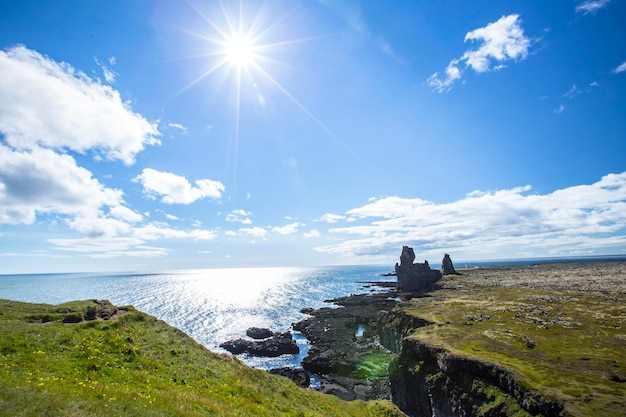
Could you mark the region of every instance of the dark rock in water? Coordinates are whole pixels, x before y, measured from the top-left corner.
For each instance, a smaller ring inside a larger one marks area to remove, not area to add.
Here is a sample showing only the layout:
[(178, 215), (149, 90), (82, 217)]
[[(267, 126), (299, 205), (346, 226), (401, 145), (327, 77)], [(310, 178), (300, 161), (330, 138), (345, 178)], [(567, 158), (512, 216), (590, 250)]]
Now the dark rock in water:
[(256, 341), (252, 341), (243, 339), (229, 340), (219, 345), (221, 347), (233, 354), (237, 354), (246, 353), (253, 356), (266, 357), (275, 357), (287, 354), (295, 354), (299, 353), (299, 348), (289, 332), (274, 334), (272, 338)]
[(462, 275), (456, 271), (454, 267), (451, 259), (449, 255), (445, 254), (443, 259), (442, 262), (442, 266), (441, 271), (443, 275)]
[(400, 264), (396, 263), (395, 268), (398, 284), (398, 290), (412, 292), (420, 292), (431, 289), (434, 283), (443, 277), (440, 271), (431, 269), (427, 261), (423, 263), (413, 263), (415, 259), (415, 255), (413, 249), (407, 246), (403, 246), (402, 252), (400, 258)]
[(307, 389), (310, 385), (310, 377), (308, 373), (303, 369), (297, 369), (285, 367), (283, 368), (277, 368), (269, 370), (270, 374), (278, 375), (289, 378), (299, 386)]
[(267, 328), (265, 328), (251, 327), (246, 330), (246, 335), (254, 339), (266, 339), (271, 337), (274, 336), (274, 332)]
[(238, 339), (234, 340), (230, 340), (218, 345), (233, 354), (240, 354), (246, 352), (252, 342), (244, 339)]

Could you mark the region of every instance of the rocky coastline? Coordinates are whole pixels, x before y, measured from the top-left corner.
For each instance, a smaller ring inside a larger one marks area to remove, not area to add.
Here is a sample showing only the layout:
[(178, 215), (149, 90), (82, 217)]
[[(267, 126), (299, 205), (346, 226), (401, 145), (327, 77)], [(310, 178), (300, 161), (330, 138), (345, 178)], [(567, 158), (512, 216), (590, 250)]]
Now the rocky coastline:
[[(315, 375), (319, 380), (318, 390), (345, 400), (389, 399), (409, 416), (536, 416), (559, 416), (578, 415), (576, 400), (570, 405), (567, 395), (557, 395), (541, 386), (534, 386), (516, 367), (494, 361), (487, 353), (463, 353), (435, 338), (430, 338), (428, 330), (420, 335), (422, 329), (443, 330), (448, 326), (461, 325), (469, 329), (488, 323), (491, 327), (482, 332), (485, 337), (492, 338), (497, 345), (519, 348), (531, 360), (545, 360), (538, 356), (543, 340), (538, 341), (525, 334), (519, 334), (517, 326), (498, 331), (498, 309), (480, 308), (481, 296), (487, 299), (513, 294), (512, 299), (502, 302), (511, 304), (515, 323), (530, 324), (538, 329), (559, 328), (569, 329), (582, 325), (562, 311), (550, 319), (550, 310), (554, 300), (586, 300), (581, 294), (607, 302), (618, 311), (626, 301), (626, 264), (622, 262), (548, 264), (531, 266), (455, 269), (449, 256), (445, 254), (442, 271), (432, 271), (427, 264), (413, 264), (414, 254), (405, 247), (401, 258), (404, 267), (396, 266), (395, 275), (399, 273), (398, 281), (364, 282), (364, 287), (372, 290), (370, 294), (352, 295), (327, 301), (335, 306), (301, 311), (311, 316), (292, 325), (293, 330), (300, 332), (309, 340), (310, 348), (302, 363), (303, 370), (275, 370), (271, 372), (289, 377), (305, 388), (309, 382), (303, 374)], [(626, 395), (626, 362), (613, 359), (608, 370), (603, 371), (610, 388)], [(446, 303), (469, 301), (477, 305), (462, 317), (446, 316)], [(536, 305), (520, 301), (527, 292), (524, 288), (541, 292), (533, 295), (538, 300)], [(613, 412), (626, 404), (612, 399), (613, 408), (602, 408), (606, 415), (620, 415)], [(617, 334), (617, 345), (626, 345), (626, 339)], [(402, 274), (408, 271), (422, 275), (412, 278)], [(592, 361), (585, 356), (582, 367)], [(621, 317), (616, 329), (624, 323)]]

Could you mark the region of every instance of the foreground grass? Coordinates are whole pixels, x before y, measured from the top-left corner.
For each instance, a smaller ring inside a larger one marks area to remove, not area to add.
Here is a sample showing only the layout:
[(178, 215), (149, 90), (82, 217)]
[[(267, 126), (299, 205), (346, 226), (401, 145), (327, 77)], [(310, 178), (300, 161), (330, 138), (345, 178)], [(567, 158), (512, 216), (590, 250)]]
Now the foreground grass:
[(125, 307), (126, 312), (109, 320), (96, 320), (70, 324), (61, 322), (68, 316), (79, 317), (96, 304), (92, 301), (75, 302), (56, 306), (0, 300), (0, 416), (294, 416), (403, 416), (390, 402), (344, 402), (334, 397), (299, 388), (289, 380), (247, 367), (231, 357), (211, 353), (180, 331), (131, 307)]
[[(550, 399), (563, 402), (567, 414), (575, 416), (623, 416), (626, 408), (626, 294), (607, 294), (537, 290), (525, 288), (485, 287), (435, 291), (430, 297), (412, 300), (403, 306), (403, 311), (436, 324), (417, 329), (410, 337), (432, 346), (442, 347), (451, 353), (497, 364), (514, 372), (523, 384)], [(463, 280), (463, 277), (449, 277), (445, 279)]]

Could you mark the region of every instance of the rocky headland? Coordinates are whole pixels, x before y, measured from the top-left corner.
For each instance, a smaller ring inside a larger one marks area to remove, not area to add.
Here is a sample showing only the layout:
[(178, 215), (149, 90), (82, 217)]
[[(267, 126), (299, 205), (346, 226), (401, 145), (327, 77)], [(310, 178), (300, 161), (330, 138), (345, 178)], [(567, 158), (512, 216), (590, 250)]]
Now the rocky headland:
[(397, 284), (383, 283), (381, 290), (369, 295), (356, 295), (329, 300), (339, 307), (302, 311), (312, 316), (292, 326), (311, 341), (311, 349), (302, 364), (304, 369), (321, 376), (320, 390), (347, 400), (381, 398), (390, 399), (409, 416), (578, 416), (595, 415), (618, 416), (626, 409), (626, 361), (621, 353), (626, 346), (623, 329), (626, 323), (626, 264), (622, 262), (544, 264), (532, 266), (455, 269), (449, 256), (443, 256), (442, 271), (433, 271), (427, 264), (415, 264), (412, 248), (404, 247), (400, 264), (396, 266)]

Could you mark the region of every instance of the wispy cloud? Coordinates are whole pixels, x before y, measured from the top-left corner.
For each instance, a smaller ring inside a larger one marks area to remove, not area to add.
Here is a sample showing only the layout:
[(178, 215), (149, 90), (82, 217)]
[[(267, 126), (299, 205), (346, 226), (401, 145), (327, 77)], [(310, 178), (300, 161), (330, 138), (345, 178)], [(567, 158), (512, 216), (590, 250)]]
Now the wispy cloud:
[(583, 92), (575, 85), (573, 85), (564, 95), (564, 97), (572, 99)]
[(329, 223), (335, 223), (346, 218), (346, 216), (329, 213), (325, 213), (319, 220), (320, 222)]
[(575, 10), (577, 13), (581, 13), (584, 15), (591, 14), (595, 14), (599, 10), (603, 8), (609, 4), (611, 0), (586, 0), (576, 5)]
[(172, 173), (159, 171), (151, 168), (145, 168), (133, 181), (143, 184), (144, 194), (149, 198), (155, 199), (157, 195), (161, 197), (161, 202), (168, 204), (190, 204), (200, 199), (207, 198), (220, 199), (225, 189), (224, 185), (221, 182), (208, 179), (201, 179), (194, 182), (195, 186), (190, 183), (186, 178)]
[(451, 60), (445, 70), (445, 74), (434, 73), (427, 80), (428, 85), (438, 92), (442, 92), (450, 90), (456, 81), (460, 80), (464, 74), (461, 67), (470, 68), (476, 72), (481, 73), (492, 70), (498, 70), (505, 67), (505, 62), (513, 60), (522, 60), (526, 58), (532, 41), (524, 34), (518, 14), (512, 14), (501, 18), (495, 22), (469, 32), (465, 35), (465, 42), (470, 41), (480, 42), (480, 46), (476, 49), (469, 49), (459, 58)]
[(179, 130), (183, 133), (186, 134), (188, 133), (188, 128), (183, 125), (178, 123), (174, 123), (170, 122), (169, 124), (168, 122), (168, 127)]
[(566, 107), (562, 104), (560, 104), (559, 107), (555, 108), (553, 111), (558, 114), (563, 113), (566, 109)]
[(397, 254), (402, 245), (412, 245), (417, 253), (440, 257), (444, 251), (473, 259), (561, 255), (600, 248), (615, 251), (626, 246), (626, 172), (619, 174), (608, 174), (594, 184), (573, 186), (542, 195), (530, 193), (532, 187), (526, 186), (490, 192), (476, 191), (457, 201), (444, 205), (416, 198), (411, 199), (396, 197), (383, 198), (351, 210), (345, 214), (359, 218), (359, 225), (334, 228), (329, 231), (341, 238), (339, 243), (315, 248), (320, 252), (337, 254), (350, 258), (362, 257), (376, 259), (386, 259)]
[[(94, 56), (94, 60), (96, 63), (101, 69), (106, 82), (110, 84), (114, 83), (116, 78), (119, 74), (112, 70), (102, 63), (96, 58)], [(108, 60), (111, 65), (115, 64), (115, 59), (116, 58), (112, 57)]]
[(613, 73), (618, 74), (626, 71), (626, 61), (625, 61), (617, 67), (612, 71)]
[(232, 211), (226, 215), (225, 220), (229, 222), (235, 222), (243, 224), (251, 224), (252, 220), (249, 218), (253, 213), (242, 209), (232, 210)]

